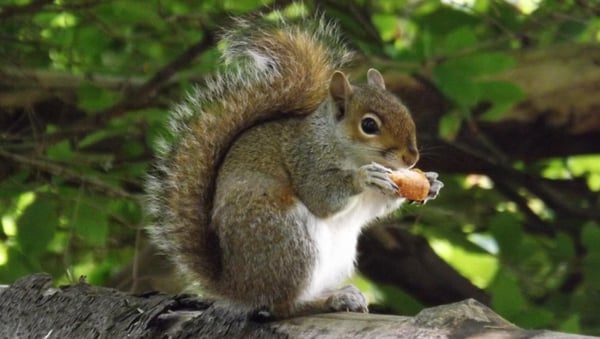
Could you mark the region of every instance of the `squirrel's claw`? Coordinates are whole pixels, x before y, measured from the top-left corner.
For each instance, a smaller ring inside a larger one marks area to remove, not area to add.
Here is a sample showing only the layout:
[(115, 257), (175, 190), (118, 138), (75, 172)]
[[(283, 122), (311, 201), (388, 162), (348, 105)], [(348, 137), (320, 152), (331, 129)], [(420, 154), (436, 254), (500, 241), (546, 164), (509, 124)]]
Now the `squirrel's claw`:
[(388, 168), (376, 163), (370, 163), (372, 164), (365, 165), (359, 168), (359, 178), (360, 184), (364, 187), (370, 187), (381, 190), (384, 193), (388, 195), (396, 196), (399, 188), (396, 183), (395, 183), (390, 179), (389, 175), (392, 171)]
[(438, 176), (438, 173), (434, 172), (424, 172), (425, 175), (429, 181), (430, 185), (430, 188), (427, 197), (425, 198), (425, 202), (429, 200), (435, 199), (438, 196), (439, 192), (444, 185), (440, 180), (437, 180)]

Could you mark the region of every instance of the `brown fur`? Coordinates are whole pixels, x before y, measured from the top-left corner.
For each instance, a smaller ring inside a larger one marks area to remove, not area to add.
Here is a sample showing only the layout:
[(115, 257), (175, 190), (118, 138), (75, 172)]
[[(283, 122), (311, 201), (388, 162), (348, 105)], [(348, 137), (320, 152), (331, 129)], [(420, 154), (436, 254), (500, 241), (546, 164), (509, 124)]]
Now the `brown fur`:
[[(317, 18), (290, 25), (280, 22), (261, 25), (249, 20), (241, 20), (225, 34), (224, 41), (226, 45), (225, 58), (227, 63), (242, 63), (234, 66), (239, 72), (234, 71), (217, 75), (211, 84), (175, 110), (172, 126), (175, 141), (168, 144), (148, 181), (147, 188), (149, 193), (151, 212), (156, 222), (149, 230), (156, 244), (171, 255), (176, 263), (196, 280), (207, 285), (219, 278), (222, 269), (220, 247), (214, 229), (210, 224), (215, 181), (219, 165), (235, 137), (258, 121), (282, 117), (286, 115), (305, 115), (313, 112), (326, 97), (328, 81), (332, 73), (350, 60), (350, 54), (339, 41), (335, 27)], [(266, 58), (272, 58), (271, 65), (263, 69), (254, 64), (245, 66), (243, 59), (248, 58), (248, 51), (261, 54)], [(284, 204), (290, 204), (293, 198), (288, 194), (280, 201)]]
[[(352, 273), (358, 235), (362, 227), (378, 217), (384, 216), (401, 204), (395, 185), (387, 175), (388, 170), (413, 166), (418, 158), (414, 123), (406, 107), (386, 90), (382, 75), (374, 69), (369, 70), (367, 85), (352, 86), (345, 75), (337, 70), (349, 60), (349, 54), (340, 43), (334, 29), (321, 21), (309, 20), (296, 25), (280, 23), (264, 25), (242, 21), (225, 36), (225, 62), (234, 67), (218, 75), (204, 88), (175, 109), (171, 124), (173, 140), (165, 144), (148, 185), (151, 209), (156, 225), (150, 229), (155, 242), (166, 252), (207, 291), (251, 307), (267, 307), (279, 316), (336, 310), (367, 311), (366, 299), (355, 287), (335, 290), (340, 282)], [(363, 127), (363, 123), (377, 121), (376, 131)]]

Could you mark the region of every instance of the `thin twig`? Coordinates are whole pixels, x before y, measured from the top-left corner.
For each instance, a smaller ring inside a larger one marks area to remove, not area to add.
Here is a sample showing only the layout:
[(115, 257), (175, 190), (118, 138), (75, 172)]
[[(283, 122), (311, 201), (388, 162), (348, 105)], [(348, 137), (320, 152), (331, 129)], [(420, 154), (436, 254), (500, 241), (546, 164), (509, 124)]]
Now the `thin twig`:
[(0, 20), (5, 20), (8, 18), (24, 14), (28, 14), (37, 12), (45, 6), (53, 3), (53, 0), (37, 0), (25, 5), (13, 5), (0, 7)]
[(26, 166), (35, 168), (44, 172), (78, 182), (88, 184), (92, 187), (112, 197), (132, 199), (132, 194), (118, 187), (113, 186), (93, 177), (82, 175), (82, 174), (72, 170), (47, 161), (33, 158), (29, 158), (24, 156), (11, 153), (0, 147), (0, 156)]

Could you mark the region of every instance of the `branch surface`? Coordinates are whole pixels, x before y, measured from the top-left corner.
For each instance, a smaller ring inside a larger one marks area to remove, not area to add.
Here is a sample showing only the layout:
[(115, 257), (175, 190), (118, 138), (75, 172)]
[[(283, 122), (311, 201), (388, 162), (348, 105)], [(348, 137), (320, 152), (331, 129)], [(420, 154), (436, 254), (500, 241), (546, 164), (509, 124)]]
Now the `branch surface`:
[(225, 302), (210, 300), (188, 295), (171, 296), (155, 293), (133, 295), (106, 288), (92, 286), (82, 281), (75, 285), (52, 288), (52, 277), (46, 274), (36, 274), (24, 277), (0, 292), (0, 337), (89, 338), (103, 337), (108, 338), (142, 337), (213, 338), (304, 338), (308, 337), (331, 338), (379, 338), (383, 337), (426, 338), (473, 338), (477, 337), (512, 338), (592, 338), (584, 336), (547, 331), (521, 329), (508, 322), (477, 301), (470, 299), (455, 303), (426, 309), (413, 317), (350, 313), (321, 314), (272, 322), (254, 321), (247, 313)]

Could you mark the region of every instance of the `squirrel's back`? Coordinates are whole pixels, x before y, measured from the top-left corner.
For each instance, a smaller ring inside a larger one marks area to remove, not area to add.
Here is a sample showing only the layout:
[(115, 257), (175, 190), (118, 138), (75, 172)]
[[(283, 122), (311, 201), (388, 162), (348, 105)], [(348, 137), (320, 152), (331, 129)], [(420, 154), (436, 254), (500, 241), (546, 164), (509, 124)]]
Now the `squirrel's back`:
[(155, 224), (148, 228), (155, 244), (170, 255), (174, 262), (201, 282), (216, 281), (221, 271), (219, 240), (210, 225), (215, 181), (220, 164), (233, 141), (242, 132), (260, 121), (274, 119), (291, 114), (302, 115), (310, 114), (326, 99), (331, 75), (350, 61), (351, 55), (341, 42), (334, 26), (321, 18), (306, 19), (289, 24), (281, 17), (268, 22), (251, 19), (241, 19), (223, 36), (225, 69), (210, 79), (204, 87), (198, 89), (174, 109), (170, 122), (170, 134), (161, 144), (158, 159), (146, 184), (151, 215)]

